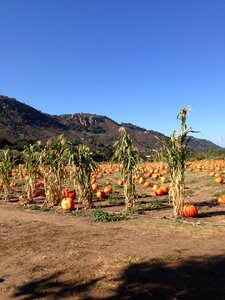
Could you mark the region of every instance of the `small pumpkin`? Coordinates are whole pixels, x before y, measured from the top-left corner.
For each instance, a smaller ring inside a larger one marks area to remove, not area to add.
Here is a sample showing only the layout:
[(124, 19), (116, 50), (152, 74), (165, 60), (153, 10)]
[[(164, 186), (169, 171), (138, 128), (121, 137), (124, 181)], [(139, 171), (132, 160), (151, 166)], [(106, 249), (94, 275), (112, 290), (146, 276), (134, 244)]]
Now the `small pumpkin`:
[(106, 199), (106, 192), (105, 194), (104, 190), (99, 190), (98, 192), (97, 190), (96, 197), (101, 200)]
[(152, 189), (155, 194), (156, 190), (158, 190), (160, 187), (160, 185), (154, 184)]
[(107, 194), (108, 193), (112, 193), (113, 190), (111, 186), (109, 185), (108, 185), (104, 188), (104, 192)]
[(68, 211), (66, 210), (71, 210), (73, 209), (75, 205), (75, 201), (71, 198), (69, 197), (65, 197), (67, 198), (63, 198), (61, 202), (61, 205), (62, 209)]
[(215, 179), (215, 183), (223, 183), (223, 178), (221, 177), (216, 177)]
[(218, 197), (218, 203), (221, 204), (225, 204), (225, 195), (221, 195), (223, 196)]
[(198, 215), (198, 211), (197, 207), (191, 204), (185, 204), (183, 207), (183, 216), (186, 217), (197, 217)]
[(145, 183), (145, 179), (142, 177), (140, 177), (138, 181), (139, 184), (144, 184)]
[(163, 175), (160, 179), (160, 180), (162, 183), (166, 183), (167, 182), (167, 178), (164, 176)]
[(159, 187), (159, 188), (154, 191), (154, 192), (156, 196), (160, 196), (164, 195), (164, 193), (161, 187)]
[(117, 182), (118, 185), (124, 185), (124, 180), (123, 179), (119, 179)]
[(36, 189), (35, 193), (35, 197), (37, 197), (41, 196), (45, 197), (45, 191), (42, 189), (38, 189), (40, 188)]
[(76, 198), (76, 191), (74, 190), (69, 190), (68, 192), (67, 190), (66, 197), (68, 197), (74, 199)]

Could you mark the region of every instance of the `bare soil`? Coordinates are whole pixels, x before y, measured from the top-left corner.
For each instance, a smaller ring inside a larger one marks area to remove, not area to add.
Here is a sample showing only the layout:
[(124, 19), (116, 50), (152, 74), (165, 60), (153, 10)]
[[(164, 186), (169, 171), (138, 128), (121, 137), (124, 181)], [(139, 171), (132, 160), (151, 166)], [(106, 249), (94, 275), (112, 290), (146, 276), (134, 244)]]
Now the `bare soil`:
[[(18, 202), (0, 203), (0, 299), (51, 299), (142, 299), (225, 299), (225, 205), (216, 205), (216, 193), (223, 192), (224, 185), (213, 185), (206, 176), (197, 173), (187, 179), (187, 201), (196, 204), (199, 209), (199, 217), (194, 219), (188, 219), (177, 221), (171, 218), (171, 207), (167, 205), (154, 208), (145, 209), (141, 215), (131, 215), (128, 219), (109, 223), (95, 222), (90, 218), (90, 211), (80, 215), (73, 215), (67, 214), (58, 207), (46, 212), (26, 209), (17, 205)], [(124, 206), (101, 202), (102, 209), (111, 212), (120, 212)], [(137, 200), (143, 203), (149, 203), (157, 200), (150, 193), (146, 192)], [(157, 201), (167, 201), (164, 196), (160, 196)]]

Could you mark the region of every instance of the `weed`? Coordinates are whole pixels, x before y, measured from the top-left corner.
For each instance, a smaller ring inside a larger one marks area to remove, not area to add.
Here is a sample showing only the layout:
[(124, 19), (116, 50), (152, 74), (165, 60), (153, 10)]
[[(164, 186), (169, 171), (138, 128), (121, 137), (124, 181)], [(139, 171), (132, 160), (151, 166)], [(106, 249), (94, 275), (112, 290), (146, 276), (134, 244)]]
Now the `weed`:
[(123, 205), (124, 203), (123, 199), (121, 199), (109, 198), (109, 204), (112, 205), (118, 206), (119, 205)]
[(110, 214), (100, 209), (95, 209), (91, 214), (91, 218), (96, 222), (104, 222), (119, 221), (127, 219), (123, 216), (116, 215), (114, 214)]
[(143, 212), (137, 207), (126, 207), (123, 211), (126, 215), (130, 215), (143, 214)]
[(37, 265), (35, 266), (30, 269), (31, 273), (35, 273), (40, 272), (45, 270), (45, 268), (39, 265)]
[(73, 210), (71, 211), (66, 211), (65, 213), (72, 216), (84, 216), (84, 213), (80, 210)]
[(35, 204), (32, 204), (24, 206), (25, 209), (36, 210), (41, 211), (45, 211), (43, 212), (47, 211), (50, 211), (50, 208), (42, 206), (40, 206)]
[(214, 194), (215, 197), (219, 197), (225, 194), (225, 190), (220, 191), (215, 193)]
[(155, 201), (150, 202), (152, 203), (142, 204), (142, 208), (156, 209), (168, 206), (168, 204), (166, 203), (155, 200)]

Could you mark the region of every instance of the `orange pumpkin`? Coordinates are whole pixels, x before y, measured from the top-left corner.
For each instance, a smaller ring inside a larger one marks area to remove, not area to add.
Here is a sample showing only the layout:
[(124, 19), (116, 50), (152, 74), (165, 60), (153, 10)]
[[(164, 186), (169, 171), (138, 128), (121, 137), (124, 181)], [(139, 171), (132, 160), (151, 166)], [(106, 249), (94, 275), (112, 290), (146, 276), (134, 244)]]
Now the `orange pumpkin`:
[(154, 192), (160, 188), (160, 186), (156, 184), (154, 184), (152, 189), (153, 191)]
[(45, 191), (42, 189), (37, 189), (35, 192), (35, 197), (37, 197), (41, 196), (45, 197)]
[(183, 207), (183, 216), (186, 217), (197, 217), (198, 213), (198, 210), (196, 206), (189, 204), (185, 204)]
[(97, 182), (93, 183), (91, 186), (93, 191), (95, 191), (99, 188), (99, 184), (98, 186)]
[(160, 180), (162, 183), (166, 183), (167, 182), (167, 178), (164, 176), (163, 175), (160, 179)]
[(218, 197), (218, 203), (221, 204), (225, 204), (225, 195), (221, 195), (223, 196)]
[(101, 200), (106, 199), (106, 192), (105, 194), (104, 190), (99, 190), (98, 192), (97, 190), (96, 197)]
[(165, 186), (161, 186), (160, 188), (163, 192), (164, 195), (167, 195), (169, 192), (169, 188)]
[(63, 198), (61, 202), (61, 205), (62, 209), (68, 211), (66, 210), (71, 210), (73, 209), (75, 205), (75, 201), (71, 198), (69, 197), (65, 197), (67, 198)]
[(223, 183), (223, 178), (221, 177), (216, 177), (215, 179), (215, 183)]
[(109, 185), (104, 188), (104, 192), (107, 194), (108, 193), (112, 193), (113, 190), (112, 187)]
[(139, 184), (144, 184), (145, 180), (143, 177), (140, 177), (138, 181)]
[(119, 179), (117, 182), (118, 185), (123, 185), (124, 184), (124, 180), (123, 179)]
[(158, 196), (164, 195), (164, 193), (161, 187), (160, 187), (154, 191), (155, 195)]
[(66, 197), (68, 197), (74, 199), (76, 198), (76, 194), (75, 190), (69, 190), (68, 192), (67, 190)]

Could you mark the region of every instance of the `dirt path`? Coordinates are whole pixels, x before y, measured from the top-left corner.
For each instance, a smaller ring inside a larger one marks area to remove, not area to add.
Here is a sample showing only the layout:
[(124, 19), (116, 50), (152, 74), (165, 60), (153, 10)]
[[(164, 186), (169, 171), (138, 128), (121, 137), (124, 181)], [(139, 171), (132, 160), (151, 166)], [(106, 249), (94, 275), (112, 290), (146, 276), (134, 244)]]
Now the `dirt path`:
[(166, 210), (162, 212), (157, 211), (125, 221), (105, 223), (96, 223), (86, 217), (68, 216), (60, 211), (50, 212), (32, 211), (19, 208), (14, 204), (0, 204), (0, 299), (128, 299), (225, 299), (224, 280), (225, 258), (225, 226), (195, 226), (161, 218), (169, 213)]

